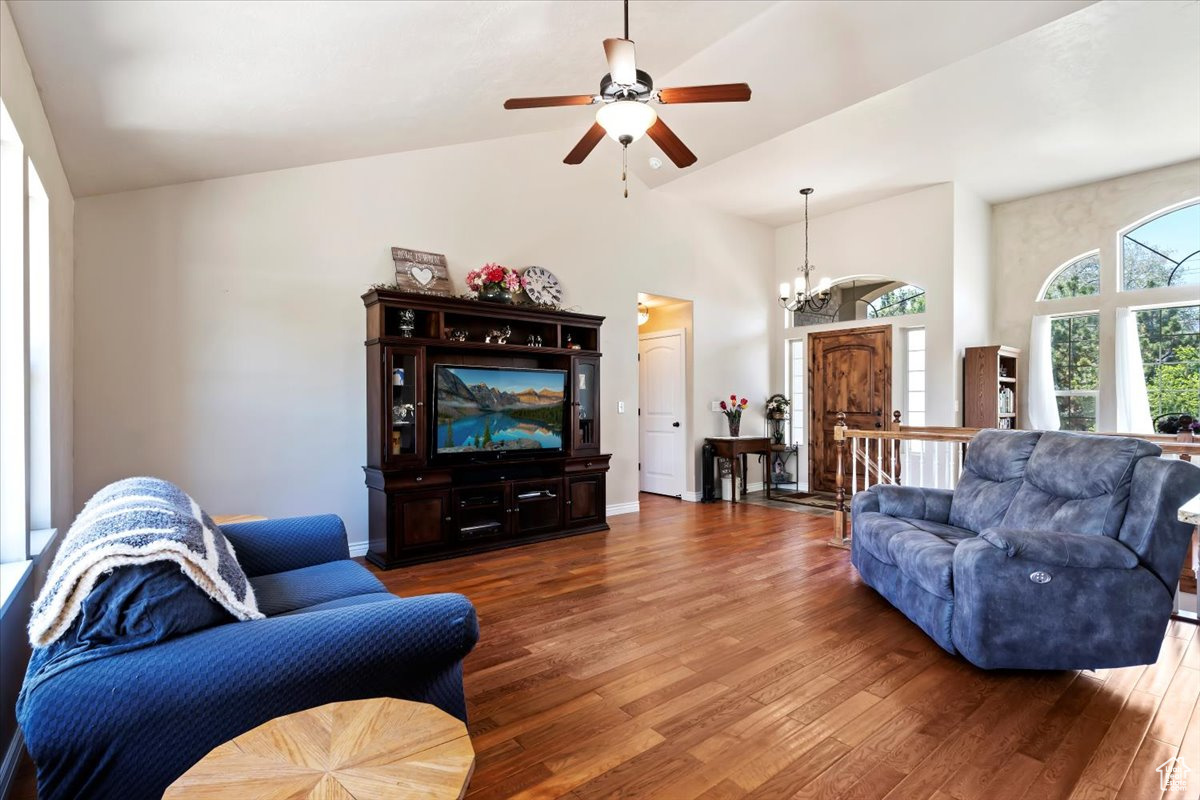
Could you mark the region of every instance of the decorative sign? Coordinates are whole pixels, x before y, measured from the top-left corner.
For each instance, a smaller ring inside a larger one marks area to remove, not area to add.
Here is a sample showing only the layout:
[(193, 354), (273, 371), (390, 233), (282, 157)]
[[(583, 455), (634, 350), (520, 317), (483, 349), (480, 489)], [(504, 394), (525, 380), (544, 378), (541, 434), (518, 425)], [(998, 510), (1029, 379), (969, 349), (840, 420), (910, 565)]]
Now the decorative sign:
[(392, 254), (396, 269), (396, 284), (403, 291), (407, 291), (446, 296), (452, 293), (447, 268), (446, 255), (393, 247)]

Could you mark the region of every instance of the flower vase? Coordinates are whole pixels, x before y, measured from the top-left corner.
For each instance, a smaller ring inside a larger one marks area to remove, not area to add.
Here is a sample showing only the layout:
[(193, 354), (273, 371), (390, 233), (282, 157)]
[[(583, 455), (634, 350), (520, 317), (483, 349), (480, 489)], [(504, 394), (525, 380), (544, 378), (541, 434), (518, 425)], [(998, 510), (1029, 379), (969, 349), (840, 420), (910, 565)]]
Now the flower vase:
[(512, 303), (512, 298), (511, 293), (500, 284), (496, 283), (487, 283), (482, 286), (478, 293), (478, 299), (485, 301), (501, 303)]
[(729, 417), (728, 420), (729, 435), (732, 437), (738, 437), (740, 430), (740, 416), (738, 417)]

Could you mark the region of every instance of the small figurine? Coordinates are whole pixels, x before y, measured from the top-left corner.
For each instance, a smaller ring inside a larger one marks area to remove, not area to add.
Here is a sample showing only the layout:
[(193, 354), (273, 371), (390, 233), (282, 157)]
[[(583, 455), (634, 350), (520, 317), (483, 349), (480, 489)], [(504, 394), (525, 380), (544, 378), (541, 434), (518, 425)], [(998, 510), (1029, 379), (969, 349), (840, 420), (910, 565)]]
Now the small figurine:
[(398, 316), (399, 320), (399, 328), (400, 336), (406, 338), (412, 338), (415, 327), (415, 312), (410, 309), (401, 309)]
[(452, 328), (447, 331), (447, 338), (454, 341), (467, 341), (468, 337), (468, 332), (464, 329)]
[(527, 346), (534, 347), (543, 347), (543, 341), (541, 335), (532, 334), (527, 337)]
[(512, 333), (510, 326), (506, 325), (502, 328), (493, 330), (489, 332), (485, 338), (486, 343), (506, 344)]

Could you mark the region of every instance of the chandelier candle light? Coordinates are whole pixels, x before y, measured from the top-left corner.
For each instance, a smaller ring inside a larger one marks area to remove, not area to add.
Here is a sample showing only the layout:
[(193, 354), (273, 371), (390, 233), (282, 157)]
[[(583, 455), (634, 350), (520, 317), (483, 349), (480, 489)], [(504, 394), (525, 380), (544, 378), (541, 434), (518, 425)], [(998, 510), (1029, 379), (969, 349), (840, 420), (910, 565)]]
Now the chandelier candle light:
[(799, 190), (805, 199), (805, 253), (803, 266), (799, 268), (802, 274), (795, 278), (794, 287), (794, 297), (789, 300), (789, 296), (792, 292), (792, 287), (786, 282), (779, 284), (779, 304), (791, 313), (818, 312), (828, 306), (831, 296), (831, 282), (828, 277), (822, 278), (814, 290), (810, 284), (810, 274), (815, 271), (815, 267), (809, 263), (808, 207), (809, 197), (814, 191), (811, 187)]

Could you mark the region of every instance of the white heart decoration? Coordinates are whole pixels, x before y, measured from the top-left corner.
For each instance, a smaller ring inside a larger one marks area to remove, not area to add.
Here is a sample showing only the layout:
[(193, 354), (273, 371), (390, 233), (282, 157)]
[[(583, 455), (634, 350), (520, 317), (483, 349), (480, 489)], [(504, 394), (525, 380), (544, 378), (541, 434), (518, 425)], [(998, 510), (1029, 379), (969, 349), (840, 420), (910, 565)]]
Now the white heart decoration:
[(410, 267), (409, 272), (411, 277), (422, 287), (429, 285), (434, 280), (434, 273), (432, 269), (421, 267)]

